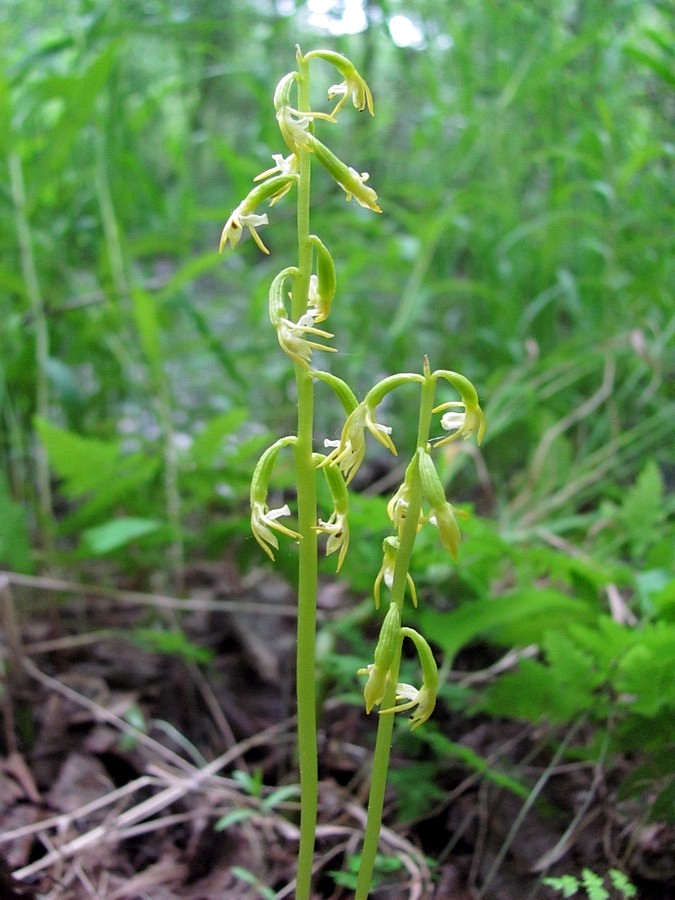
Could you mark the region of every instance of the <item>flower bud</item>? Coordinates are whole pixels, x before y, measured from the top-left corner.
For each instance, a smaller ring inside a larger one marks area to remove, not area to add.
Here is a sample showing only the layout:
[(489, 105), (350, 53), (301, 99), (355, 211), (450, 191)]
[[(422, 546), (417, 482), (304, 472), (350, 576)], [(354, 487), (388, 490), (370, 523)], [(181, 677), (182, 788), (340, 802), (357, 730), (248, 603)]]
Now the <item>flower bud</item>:
[(368, 674), (368, 680), (364, 688), (364, 697), (368, 714), (374, 706), (382, 702), (387, 688), (390, 676), (390, 669), (399, 657), (402, 638), (400, 611), (397, 604), (391, 604), (383, 622), (374, 655), (374, 663), (363, 669), (358, 670), (358, 674)]
[(367, 173), (360, 174), (345, 164), (312, 134), (307, 134), (307, 149), (312, 150), (319, 161), (346, 193), (348, 201), (353, 197), (359, 204), (378, 213), (382, 212), (377, 203), (377, 193), (371, 188), (366, 186), (365, 182), (368, 177)]

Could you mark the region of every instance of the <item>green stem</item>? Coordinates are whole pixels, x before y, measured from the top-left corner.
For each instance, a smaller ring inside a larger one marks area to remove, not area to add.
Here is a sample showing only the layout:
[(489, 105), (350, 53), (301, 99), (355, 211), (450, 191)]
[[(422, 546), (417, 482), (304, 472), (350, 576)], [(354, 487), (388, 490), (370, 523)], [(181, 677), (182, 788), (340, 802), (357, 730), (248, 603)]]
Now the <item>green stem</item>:
[[(393, 729), (395, 715), (378, 716), (378, 729), (373, 759), (366, 828), (355, 896), (355, 900), (366, 900), (369, 892), (379, 841), (388, 772)], [(397, 603), (402, 608), (422, 503), (422, 494), (418, 471), (415, 470), (410, 500), (405, 523), (401, 533), (391, 594), (391, 603)], [(435, 390), (435, 380), (430, 372), (428, 362), (425, 358), (424, 378), (418, 423), (417, 448), (426, 448), (428, 441)], [(400, 658), (400, 652), (390, 672), (391, 677), (381, 705), (382, 710), (395, 706)]]
[[(35, 405), (37, 415), (44, 419), (48, 418), (49, 408), (49, 387), (47, 374), (49, 357), (49, 335), (44, 301), (39, 282), (28, 211), (22, 162), (18, 153), (12, 152), (9, 156), (10, 187), (18, 236), (21, 265), (27, 299), (30, 307), (35, 335), (36, 390)], [(47, 557), (51, 557), (53, 549), (52, 528), (52, 500), (47, 450), (38, 441), (35, 452), (39, 508), (44, 544)]]
[[(313, 381), (308, 368), (295, 363), (298, 407), (298, 425), (295, 449), (299, 543), (299, 568), (296, 678), (297, 682), (298, 750), (301, 792), (301, 819), (296, 891), (296, 900), (310, 900), (318, 801), (318, 777), (315, 668), (316, 604), (318, 578), (317, 567), (317, 516), (316, 471), (312, 457), (314, 404)], [(296, 322), (306, 310), (312, 259), (312, 247), (309, 240), (310, 176), (310, 153), (300, 152), (297, 217), (298, 225), (298, 275), (293, 279), (292, 318)], [(300, 60), (300, 78), (298, 82), (298, 109), (309, 110), (309, 80), (307, 64)]]

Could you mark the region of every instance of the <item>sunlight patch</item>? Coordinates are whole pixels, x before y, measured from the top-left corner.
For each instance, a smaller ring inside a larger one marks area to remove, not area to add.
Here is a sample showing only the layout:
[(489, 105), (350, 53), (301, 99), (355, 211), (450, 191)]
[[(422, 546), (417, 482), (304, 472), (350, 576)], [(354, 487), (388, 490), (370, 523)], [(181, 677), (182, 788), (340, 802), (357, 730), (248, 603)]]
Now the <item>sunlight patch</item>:
[(405, 15), (398, 14), (393, 16), (389, 19), (388, 26), (391, 37), (393, 41), (398, 47), (418, 49), (424, 49), (426, 45), (426, 41), (423, 33), (421, 29), (412, 19)]
[(367, 27), (368, 23), (362, 0), (342, 0), (342, 2), (335, 2), (335, 0), (309, 0), (307, 6), (310, 14), (308, 20), (309, 24), (314, 27), (326, 30), (335, 35), (342, 34), (355, 34), (364, 31)]

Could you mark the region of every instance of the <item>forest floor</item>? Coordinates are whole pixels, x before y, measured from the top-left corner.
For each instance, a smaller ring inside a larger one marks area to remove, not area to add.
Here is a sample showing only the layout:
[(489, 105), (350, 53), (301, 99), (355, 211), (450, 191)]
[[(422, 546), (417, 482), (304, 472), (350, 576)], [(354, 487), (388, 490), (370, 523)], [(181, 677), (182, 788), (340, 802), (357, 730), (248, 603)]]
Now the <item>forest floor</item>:
[[(6, 576), (2, 586), (7, 677), (3, 690), (0, 777), (0, 898), (139, 900), (292, 897), (299, 810), (294, 761), (295, 724), (293, 714), (294, 605), (291, 589), (268, 573), (256, 572), (242, 581), (233, 565), (208, 565), (186, 573), (186, 600), (135, 592), (89, 589), (51, 579)], [(625, 870), (641, 898), (675, 898), (675, 834), (663, 826), (638, 826), (640, 810), (619, 799), (617, 786), (597, 764), (565, 759), (535, 726), (438, 710), (440, 727), (460, 751), (443, 763), (407, 759), (394, 744), (392, 770), (419, 779), (419, 796), (431, 798), (423, 811), (401, 823), (395, 777), (386, 810), (381, 849), (391, 865), (383, 865), (373, 898), (440, 900), (552, 898), (561, 894), (541, 885), (542, 875), (579, 873), (584, 866), (603, 875), (612, 866)], [(320, 729), (320, 803), (315, 882), (316, 898), (349, 898), (354, 892), (333, 878), (359, 850), (366, 812), (369, 761), (376, 723), (358, 705), (328, 698), (322, 706)], [(462, 752), (480, 755), (498, 773), (514, 772), (530, 789), (523, 797), (462, 762)], [(172, 648), (153, 649), (149, 636), (160, 619), (169, 635), (183, 632), (189, 640)], [(321, 614), (329, 617), (343, 598), (339, 584), (326, 584), (320, 598)], [(471, 678), (489, 677), (495, 659), (477, 650), (471, 660)], [(204, 647), (214, 654), (207, 664), (199, 656)]]

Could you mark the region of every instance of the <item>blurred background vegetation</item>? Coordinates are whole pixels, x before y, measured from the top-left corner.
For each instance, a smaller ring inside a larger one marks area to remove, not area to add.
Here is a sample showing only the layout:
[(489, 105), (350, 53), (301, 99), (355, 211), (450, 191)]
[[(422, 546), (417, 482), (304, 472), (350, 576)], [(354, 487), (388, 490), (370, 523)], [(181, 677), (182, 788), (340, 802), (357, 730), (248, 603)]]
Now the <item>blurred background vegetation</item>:
[[(671, 3), (660, 0), (452, 0), (342, 0), (228, 0), (63, 0), (54, 16), (35, 0), (4, 0), (0, 14), (0, 565), (20, 571), (99, 572), (98, 578), (182, 590), (186, 562), (235, 555), (241, 569), (265, 562), (248, 532), (247, 483), (260, 447), (294, 427), (292, 374), (266, 318), (270, 278), (293, 258), (293, 210), (281, 202), (264, 237), (272, 256), (264, 258), (250, 240), (219, 258), (216, 249), (222, 224), (282, 144), (271, 105), (274, 85), (294, 64), (294, 47), (326, 46), (348, 54), (373, 87), (376, 119), (346, 114), (333, 146), (352, 166), (369, 172), (384, 212), (380, 218), (356, 207), (316, 172), (314, 226), (336, 258), (339, 290), (330, 324), (341, 352), (329, 364), (362, 393), (379, 377), (405, 368), (418, 372), (427, 353), (433, 366), (459, 369), (477, 384), (489, 420), (481, 452), (453, 449), (443, 461), (449, 496), (473, 507), (458, 567), (423, 542), (417, 555), (418, 587), (448, 613), (427, 613), (430, 631), (450, 656), (479, 633), (504, 646), (538, 642), (544, 654), (498, 682), (479, 701), (486, 711), (565, 723), (585, 709), (622, 747), (665, 752), (675, 689), (666, 677), (675, 635), (674, 537), (675, 313), (673, 298), (674, 35)], [(396, 485), (396, 462), (374, 453), (354, 504), (353, 547), (343, 575), (355, 592), (368, 593), (379, 564), (385, 517), (379, 487)], [(414, 439), (415, 417), (397, 400), (384, 413), (403, 455)], [(318, 405), (317, 435), (336, 436), (341, 414), (327, 395)], [(641, 697), (618, 715), (608, 696)], [(671, 783), (661, 798), (661, 814), (675, 794)], [(292, 549), (279, 560), (292, 573)], [(663, 778), (664, 762), (648, 775)]]
[[(385, 215), (358, 215), (318, 173), (315, 224), (336, 257), (341, 291), (331, 323), (341, 351), (334, 370), (364, 391), (376, 377), (403, 368), (419, 370), (424, 352), (434, 364), (462, 370), (478, 384), (491, 421), (481, 460), (449, 460), (448, 480), (463, 465), (459, 491), (497, 521), (510, 540), (531, 540), (541, 529), (577, 544), (644, 556), (648, 523), (618, 514), (626, 492), (652, 460), (660, 486), (673, 485), (673, 249), (672, 245), (673, 45), (667, 2), (633, 2), (351, 2), (65, 2), (58, 17), (44, 17), (39, 3), (8, 0), (1, 19), (0, 145), (3, 167), (0, 228), (0, 363), (2, 563), (23, 570), (65, 551), (82, 555), (140, 546), (150, 566), (167, 565), (174, 578), (186, 553), (217, 554), (243, 499), (257, 435), (292, 428), (291, 374), (266, 323), (266, 287), (293, 247), (292, 211), (282, 204), (267, 234), (273, 257), (262, 259), (251, 242), (222, 259), (214, 251), (222, 223), (281, 144), (271, 106), (272, 86), (293, 64), (293, 47), (326, 45), (348, 53), (370, 81), (377, 102), (374, 123), (353, 115), (338, 134), (339, 152), (372, 175)], [(388, 410), (404, 447), (413, 427), (404, 407)], [(318, 432), (333, 435), (340, 424), (335, 411), (320, 406)], [(116, 531), (88, 532), (117, 519)]]

